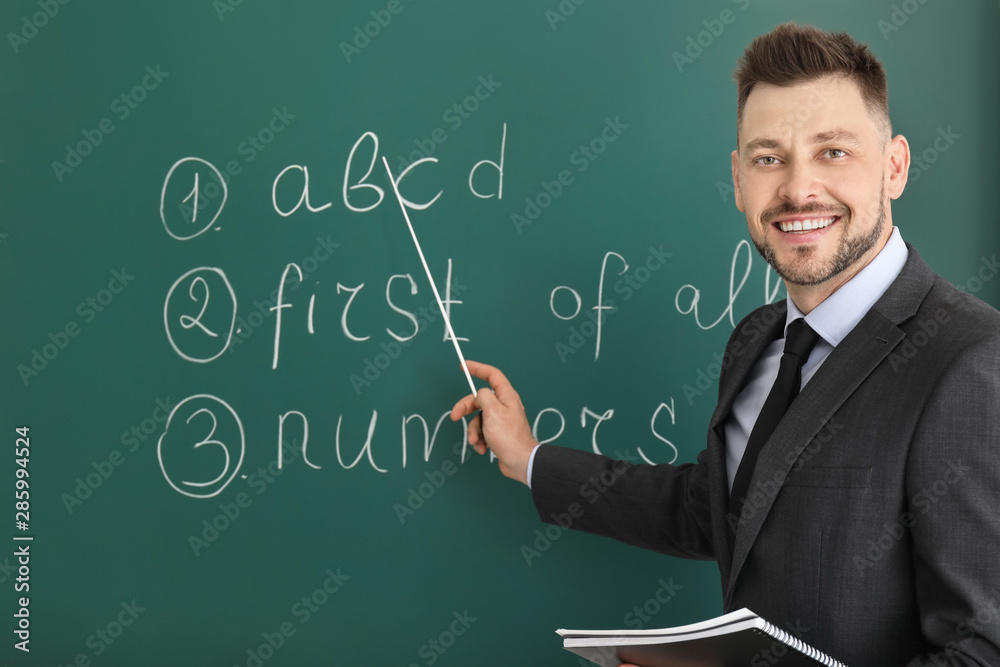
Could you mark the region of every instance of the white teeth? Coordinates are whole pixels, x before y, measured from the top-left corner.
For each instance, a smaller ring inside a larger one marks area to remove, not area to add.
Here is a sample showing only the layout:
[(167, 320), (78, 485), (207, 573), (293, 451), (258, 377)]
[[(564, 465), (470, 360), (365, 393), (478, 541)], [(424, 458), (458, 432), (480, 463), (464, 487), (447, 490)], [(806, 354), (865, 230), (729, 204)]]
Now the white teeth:
[(827, 227), (836, 219), (836, 216), (822, 219), (797, 220), (789, 222), (780, 222), (779, 226), (782, 232), (810, 231)]

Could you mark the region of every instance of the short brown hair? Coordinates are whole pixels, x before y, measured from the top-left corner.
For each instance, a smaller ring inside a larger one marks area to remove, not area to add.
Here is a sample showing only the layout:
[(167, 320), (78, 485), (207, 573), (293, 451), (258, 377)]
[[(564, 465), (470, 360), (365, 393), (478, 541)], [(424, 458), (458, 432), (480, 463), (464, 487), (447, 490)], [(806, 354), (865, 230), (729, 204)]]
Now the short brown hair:
[(811, 26), (803, 26), (791, 22), (777, 25), (770, 33), (755, 38), (748, 46), (739, 60), (733, 75), (738, 87), (737, 116), (737, 129), (739, 129), (748, 97), (757, 83), (766, 83), (779, 86), (788, 86), (830, 75), (842, 75), (850, 78), (858, 87), (869, 113), (886, 140), (891, 137), (886, 76), (882, 65), (865, 44), (855, 41), (846, 32), (827, 33)]

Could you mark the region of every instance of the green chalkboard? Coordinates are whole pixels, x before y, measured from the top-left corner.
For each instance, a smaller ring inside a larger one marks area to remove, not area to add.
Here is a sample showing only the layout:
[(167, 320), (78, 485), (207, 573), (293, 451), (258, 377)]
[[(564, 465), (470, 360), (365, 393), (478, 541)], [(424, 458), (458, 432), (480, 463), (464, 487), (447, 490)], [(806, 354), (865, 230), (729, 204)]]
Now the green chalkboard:
[[(1000, 282), (988, 268), (1000, 245), (995, 205), (1000, 11), (995, 2), (598, 2), (256, 1), (86, 2), (16, 0), (0, 8), (4, 97), (0, 112), (0, 278), (3, 284), (1, 497), (5, 527), (0, 533), (0, 664), (37, 665), (577, 664), (552, 631), (558, 627), (655, 626), (692, 622), (722, 611), (715, 564), (681, 561), (540, 523), (525, 488), (503, 478), (494, 462), (462, 449), (462, 428), (441, 417), (468, 389), (381, 158), (395, 175), (416, 164), (398, 184), (427, 259), (467, 357), (500, 365), (519, 388), (540, 439), (638, 460), (691, 462), (702, 447), (716, 389), (717, 357), (736, 320), (783, 291), (748, 244), (745, 221), (733, 205), (728, 162), (735, 135), (733, 64), (751, 38), (788, 19), (848, 32), (871, 45), (888, 69), (894, 129), (908, 137), (915, 159), (906, 194), (892, 206), (896, 224), (939, 273), (997, 306)], [(16, 491), (29, 490), (24, 518), (16, 517)], [(24, 624), (30, 653), (15, 648)]]

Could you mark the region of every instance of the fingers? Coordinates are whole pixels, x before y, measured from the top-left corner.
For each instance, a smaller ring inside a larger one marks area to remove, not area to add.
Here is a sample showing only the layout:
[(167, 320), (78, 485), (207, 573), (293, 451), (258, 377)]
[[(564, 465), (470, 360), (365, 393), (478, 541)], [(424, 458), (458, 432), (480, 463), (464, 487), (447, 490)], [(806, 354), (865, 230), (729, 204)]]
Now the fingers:
[(480, 379), (487, 380), (486, 374), (491, 370), (495, 370), (493, 366), (471, 360), (467, 360), (466, 363), (471, 375)]
[(475, 416), (471, 421), (468, 427), (467, 435), (468, 441), (473, 447), (476, 452), (481, 455), (486, 454), (488, 447), (482, 429), (482, 418), (481, 413)]
[(481, 425), (481, 415), (477, 414), (470, 422), (467, 430), (469, 443), (474, 446), (480, 443), (484, 439), (483, 437)]
[(524, 417), (519, 395), (513, 388), (503, 373), (495, 367), (474, 361), (466, 361), (470, 374), (489, 383), (490, 387), (480, 389), (475, 395), (471, 394), (465, 396), (455, 403), (450, 413), (451, 421), (457, 421), (480, 409), (480, 414), (475, 415), (469, 424), (467, 432), (467, 440), (480, 455), (485, 454), (489, 446), (485, 437), (483, 421), (484, 417), (490, 420), (494, 430), (506, 421), (505, 415), (519, 413)]
[(475, 396), (470, 393), (461, 399), (453, 406), (450, 417), (452, 421), (457, 421), (463, 417), (479, 409), (479, 405)]
[[(519, 396), (503, 373), (495, 367), (485, 364), (469, 360), (467, 364), (471, 375), (488, 382), (496, 397), (505, 405), (516, 405), (520, 400)], [(476, 410), (484, 408), (484, 403), (474, 395), (470, 394), (462, 398), (453, 406), (450, 417), (452, 421), (456, 421)]]
[[(488, 382), (493, 391), (501, 395), (505, 393), (513, 390), (509, 381), (503, 373), (496, 367), (476, 362), (469, 362), (470, 373), (479, 378)], [(472, 370), (474, 365), (475, 371)]]

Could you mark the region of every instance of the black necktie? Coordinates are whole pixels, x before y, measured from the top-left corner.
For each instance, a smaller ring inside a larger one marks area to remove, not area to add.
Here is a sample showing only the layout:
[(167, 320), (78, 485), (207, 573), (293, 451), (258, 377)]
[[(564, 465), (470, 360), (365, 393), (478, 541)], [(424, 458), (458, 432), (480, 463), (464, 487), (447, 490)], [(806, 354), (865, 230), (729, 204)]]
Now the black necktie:
[[(801, 368), (819, 338), (801, 317), (789, 324), (777, 377), (767, 397), (753, 428), (735, 477), (730, 495), (730, 512), (735, 518), (740, 516), (759, 453), (775, 429), (799, 391), (801, 380)], [(730, 524), (734, 532), (738, 522), (731, 517)]]

